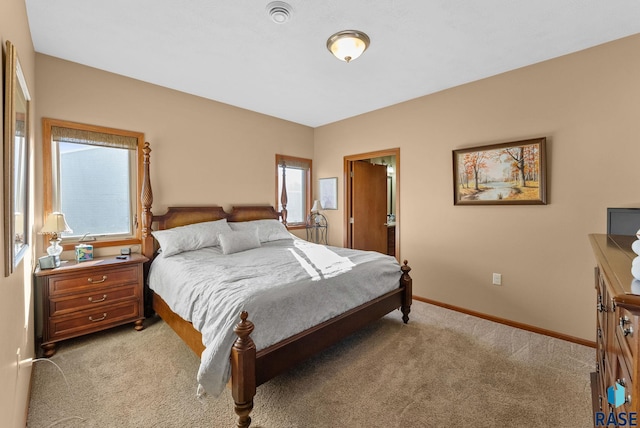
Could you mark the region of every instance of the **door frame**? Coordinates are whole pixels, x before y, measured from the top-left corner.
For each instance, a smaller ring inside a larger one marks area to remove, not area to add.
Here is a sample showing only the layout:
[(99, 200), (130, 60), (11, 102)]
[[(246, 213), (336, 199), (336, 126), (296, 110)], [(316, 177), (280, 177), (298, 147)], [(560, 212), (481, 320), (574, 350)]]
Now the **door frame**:
[(396, 178), (396, 182), (395, 191), (393, 197), (396, 209), (395, 248), (395, 256), (397, 260), (401, 260), (400, 253), (400, 148), (393, 148), (383, 150), (344, 156), (344, 168), (343, 172), (344, 194), (345, 199), (344, 204), (345, 208), (344, 217), (343, 247), (348, 248), (352, 246), (349, 220), (352, 212), (352, 188), (349, 174), (351, 170), (352, 163), (358, 161), (387, 156), (395, 156), (396, 168), (395, 172)]

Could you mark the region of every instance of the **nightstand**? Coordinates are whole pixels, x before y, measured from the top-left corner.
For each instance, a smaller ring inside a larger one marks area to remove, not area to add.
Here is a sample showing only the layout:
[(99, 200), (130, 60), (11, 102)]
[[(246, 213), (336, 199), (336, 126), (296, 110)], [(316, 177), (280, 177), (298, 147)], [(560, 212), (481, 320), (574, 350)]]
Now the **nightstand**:
[(56, 351), (56, 342), (132, 322), (136, 330), (142, 330), (144, 317), (143, 284), (143, 265), (148, 259), (141, 255), (133, 254), (124, 259), (117, 259), (113, 256), (96, 258), (90, 261), (80, 262), (70, 261), (64, 262), (57, 268), (44, 270), (36, 269), (35, 274), (36, 291), (41, 299), (41, 309), (36, 313), (41, 314), (42, 332), (42, 347), (45, 358), (54, 355)]

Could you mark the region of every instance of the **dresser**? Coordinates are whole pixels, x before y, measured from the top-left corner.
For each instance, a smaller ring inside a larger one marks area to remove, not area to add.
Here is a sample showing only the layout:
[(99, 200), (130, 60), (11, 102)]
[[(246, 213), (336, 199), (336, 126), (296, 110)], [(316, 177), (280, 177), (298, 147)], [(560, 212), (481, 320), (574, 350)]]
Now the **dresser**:
[(99, 331), (119, 325), (133, 322), (135, 330), (142, 330), (144, 316), (143, 281), (143, 264), (149, 259), (137, 254), (133, 254), (124, 259), (116, 259), (115, 256), (96, 258), (90, 261), (80, 262), (71, 261), (63, 262), (59, 268), (43, 270), (37, 269), (34, 275), (39, 304), (35, 311), (41, 316), (42, 340), (41, 346), (45, 357), (55, 355), (57, 342), (67, 339)]
[(396, 242), (395, 244), (396, 228), (395, 223), (393, 224), (387, 224), (387, 255), (395, 256), (395, 250)]
[[(597, 263), (595, 274), (597, 325), (596, 371), (591, 376), (595, 421), (596, 425), (598, 416), (608, 418), (612, 413), (617, 418), (628, 418), (630, 413), (640, 411), (640, 342), (637, 338), (640, 334), (639, 318), (640, 314), (640, 287), (636, 288), (631, 271), (632, 260), (637, 256), (630, 248), (636, 237), (598, 234), (589, 235)], [(624, 387), (624, 396), (620, 388), (619, 405), (611, 404), (608, 399), (608, 390), (617, 383)]]

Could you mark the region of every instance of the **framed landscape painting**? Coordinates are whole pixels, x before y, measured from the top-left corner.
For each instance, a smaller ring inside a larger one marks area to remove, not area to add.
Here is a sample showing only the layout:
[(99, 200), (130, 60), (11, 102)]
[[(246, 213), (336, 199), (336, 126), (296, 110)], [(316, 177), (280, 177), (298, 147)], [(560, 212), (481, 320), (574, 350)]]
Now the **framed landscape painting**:
[(534, 139), (455, 150), (453, 152), (453, 165), (454, 205), (503, 205), (546, 204), (546, 137)]

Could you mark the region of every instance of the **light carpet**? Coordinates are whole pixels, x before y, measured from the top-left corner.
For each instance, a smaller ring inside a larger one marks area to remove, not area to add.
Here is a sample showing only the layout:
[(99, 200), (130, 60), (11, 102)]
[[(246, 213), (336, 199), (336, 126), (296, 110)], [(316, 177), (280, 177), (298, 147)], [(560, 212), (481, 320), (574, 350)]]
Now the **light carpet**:
[[(363, 427), (543, 427), (582, 428), (593, 426), (590, 395), (589, 374), (594, 369), (595, 349), (521, 330), (416, 301), (413, 305), (409, 325), (402, 324), (400, 311), (396, 311), (294, 369), (258, 387), (252, 419), (254, 428)], [(236, 421), (229, 390), (217, 397), (196, 398), (196, 373), (200, 361), (163, 321), (155, 318), (145, 321), (146, 329), (137, 333), (130, 325), (63, 342), (51, 360), (59, 366), (65, 376), (50, 362), (35, 361), (28, 427), (233, 427)]]

